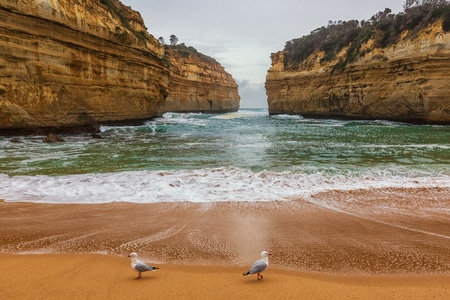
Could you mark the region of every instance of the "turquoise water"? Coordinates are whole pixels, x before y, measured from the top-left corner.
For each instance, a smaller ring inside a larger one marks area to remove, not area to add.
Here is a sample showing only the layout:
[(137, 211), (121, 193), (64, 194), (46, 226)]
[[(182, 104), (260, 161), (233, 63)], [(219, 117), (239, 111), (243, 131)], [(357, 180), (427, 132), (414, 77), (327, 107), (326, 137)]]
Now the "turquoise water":
[(269, 116), (266, 109), (243, 109), (238, 112), (220, 115), (167, 113), (161, 118), (150, 121), (141, 126), (127, 127), (101, 127), (103, 139), (94, 139), (89, 135), (63, 136), (65, 143), (48, 144), (43, 142), (44, 136), (19, 137), (21, 143), (13, 143), (10, 137), (0, 137), (0, 197), (9, 201), (66, 202), (102, 202), (119, 201), (142, 202), (173, 201), (238, 201), (243, 198), (251, 201), (272, 200), (308, 195), (325, 190), (380, 187), (425, 186), (450, 186), (450, 127), (414, 125), (382, 121), (349, 121), (304, 119), (299, 116)]

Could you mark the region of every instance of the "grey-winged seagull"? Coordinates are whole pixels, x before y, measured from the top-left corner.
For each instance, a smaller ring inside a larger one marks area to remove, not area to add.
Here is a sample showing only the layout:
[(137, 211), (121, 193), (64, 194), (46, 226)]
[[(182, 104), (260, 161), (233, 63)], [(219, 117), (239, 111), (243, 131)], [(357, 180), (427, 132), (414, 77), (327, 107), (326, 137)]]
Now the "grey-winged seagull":
[(264, 271), (268, 268), (269, 264), (269, 260), (267, 256), (272, 255), (266, 251), (262, 251), (261, 254), (261, 259), (257, 260), (252, 266), (249, 270), (248, 272), (242, 274), (245, 276), (246, 276), (257, 273), (257, 279), (262, 281), (263, 277), (260, 273)]
[(151, 266), (137, 258), (137, 254), (134, 252), (127, 256), (130, 257), (131, 257), (131, 266), (137, 273), (138, 271), (138, 277), (135, 279), (139, 279), (142, 277), (141, 274), (143, 272), (150, 271), (154, 271), (160, 268)]

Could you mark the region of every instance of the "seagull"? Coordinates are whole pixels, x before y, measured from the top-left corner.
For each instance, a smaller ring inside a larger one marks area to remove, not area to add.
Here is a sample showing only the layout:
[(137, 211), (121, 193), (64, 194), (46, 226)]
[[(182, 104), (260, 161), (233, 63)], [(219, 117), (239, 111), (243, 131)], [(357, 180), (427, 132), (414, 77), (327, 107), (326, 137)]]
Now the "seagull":
[(137, 258), (137, 254), (134, 252), (127, 256), (132, 258), (131, 263), (131, 268), (135, 270), (135, 271), (139, 273), (137, 278), (135, 279), (139, 279), (142, 277), (141, 274), (142, 272), (151, 271), (155, 271), (159, 268), (149, 265), (142, 261)]
[(242, 274), (245, 276), (246, 276), (257, 273), (257, 279), (262, 281), (263, 277), (260, 273), (264, 271), (268, 268), (269, 264), (268, 256), (271, 255), (271, 254), (266, 251), (262, 251), (261, 254), (261, 259), (256, 261), (253, 265), (248, 272)]

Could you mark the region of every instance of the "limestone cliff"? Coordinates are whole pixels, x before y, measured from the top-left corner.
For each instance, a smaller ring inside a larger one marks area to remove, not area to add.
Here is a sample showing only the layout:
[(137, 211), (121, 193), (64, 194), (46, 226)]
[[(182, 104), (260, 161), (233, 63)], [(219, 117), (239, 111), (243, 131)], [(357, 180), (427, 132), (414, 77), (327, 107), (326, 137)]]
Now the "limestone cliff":
[(218, 113), (238, 111), (240, 98), (238, 92), (238, 87), (235, 81), (229, 73), (215, 60), (199, 53), (193, 47), (176, 46), (178, 47), (167, 47), (166, 54), (169, 60), (170, 66), (170, 71), (169, 94), (166, 100), (165, 111), (178, 112), (191, 112)]
[(20, 134), (24, 133), (90, 130), (103, 123), (140, 122), (163, 114), (166, 109), (176, 111), (197, 111), (224, 112), (237, 110), (239, 103), (236, 84), (232, 78), (217, 62), (200, 59), (203, 55), (185, 57), (176, 52), (168, 51), (149, 33), (140, 14), (116, 0), (0, 0), (0, 134)]
[(0, 127), (3, 132), (21, 132), (47, 128), (64, 129), (75, 127), (89, 126), (103, 122), (110, 122), (147, 119), (159, 115), (163, 112), (164, 100), (168, 92), (168, 67), (163, 62), (164, 49), (157, 40), (148, 34), (140, 14), (114, 0), (20, 0), (1, 0), (0, 6)]
[(266, 89), (270, 114), (298, 114), (307, 117), (373, 119), (383, 119), (399, 121), (440, 124), (450, 124), (450, 33), (443, 31), (441, 20), (431, 24), (413, 36), (404, 31), (400, 39), (386, 47), (376, 47), (373, 37), (360, 46), (360, 57), (342, 66), (347, 59), (349, 46), (345, 47), (332, 59), (324, 59), (325, 51), (315, 51), (300, 63), (296, 69), (287, 68), (284, 50), (272, 55), (272, 66), (269, 70), (266, 79)]

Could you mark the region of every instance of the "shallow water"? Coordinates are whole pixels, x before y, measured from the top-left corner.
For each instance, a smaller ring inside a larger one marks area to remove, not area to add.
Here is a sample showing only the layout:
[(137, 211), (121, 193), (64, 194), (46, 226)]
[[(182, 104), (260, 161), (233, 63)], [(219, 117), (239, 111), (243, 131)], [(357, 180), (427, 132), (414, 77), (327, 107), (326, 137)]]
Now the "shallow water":
[(46, 144), (43, 136), (18, 137), (21, 143), (14, 143), (9, 136), (0, 138), (0, 197), (8, 201), (25, 201), (59, 203), (80, 203), (133, 202), (140, 203), (167, 202), (268, 201), (307, 197), (326, 191), (374, 188), (392, 188), (450, 187), (450, 127), (415, 125), (383, 121), (348, 121), (304, 119), (300, 116), (269, 116), (266, 109), (243, 109), (236, 113), (218, 115), (166, 113), (163, 117), (148, 122), (141, 126), (101, 127), (103, 139), (94, 139), (89, 135), (66, 135), (64, 143)]

